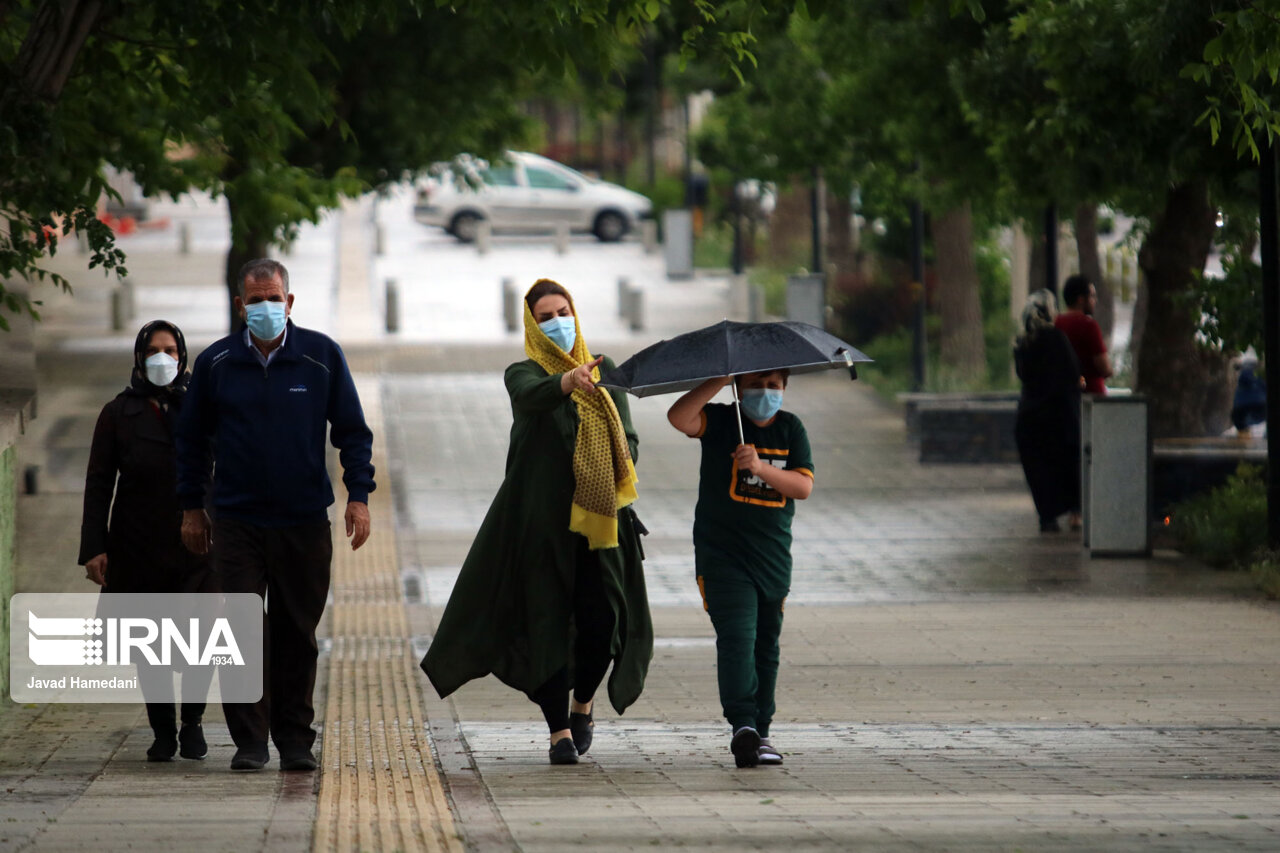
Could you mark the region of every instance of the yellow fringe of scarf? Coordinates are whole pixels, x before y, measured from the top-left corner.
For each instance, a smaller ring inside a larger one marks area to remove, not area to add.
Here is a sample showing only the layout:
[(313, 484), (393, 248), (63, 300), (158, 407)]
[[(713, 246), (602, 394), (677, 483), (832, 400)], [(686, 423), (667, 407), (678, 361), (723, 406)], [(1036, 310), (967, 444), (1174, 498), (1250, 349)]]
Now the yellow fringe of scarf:
[[(590, 550), (618, 547), (617, 512), (637, 499), (637, 478), (620, 415), (609, 393), (604, 388), (590, 394), (576, 388), (570, 395), (578, 410), (579, 420), (573, 463), (576, 486), (572, 502), (569, 529), (587, 537)], [(584, 340), (570, 296), (569, 301), (575, 316), (576, 338), (571, 353), (562, 350), (538, 327), (526, 300), (524, 304), (525, 353), (551, 375), (564, 373), (593, 360)], [(593, 380), (599, 380), (599, 367), (592, 370)]]

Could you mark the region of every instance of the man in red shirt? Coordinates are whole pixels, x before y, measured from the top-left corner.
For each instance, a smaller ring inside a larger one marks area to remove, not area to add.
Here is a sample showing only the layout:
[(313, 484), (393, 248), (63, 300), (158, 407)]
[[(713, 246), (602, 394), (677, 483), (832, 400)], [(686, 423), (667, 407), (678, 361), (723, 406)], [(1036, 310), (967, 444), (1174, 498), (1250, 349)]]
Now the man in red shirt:
[(1084, 382), (1083, 393), (1102, 395), (1106, 393), (1104, 382), (1113, 372), (1101, 330), (1093, 315), (1097, 302), (1096, 288), (1084, 275), (1069, 276), (1063, 286), (1063, 300), (1067, 308), (1055, 318), (1055, 326), (1064, 332), (1076, 353)]

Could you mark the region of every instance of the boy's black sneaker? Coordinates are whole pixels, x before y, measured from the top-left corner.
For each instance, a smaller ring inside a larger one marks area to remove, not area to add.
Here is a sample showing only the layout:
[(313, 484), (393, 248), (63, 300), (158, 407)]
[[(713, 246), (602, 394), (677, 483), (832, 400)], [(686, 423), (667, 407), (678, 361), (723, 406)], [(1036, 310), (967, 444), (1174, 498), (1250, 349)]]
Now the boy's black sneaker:
[(179, 754), (182, 758), (194, 760), (203, 760), (208, 754), (207, 744), (200, 724), (183, 725), (178, 734), (177, 739), (179, 747)]
[(578, 763), (578, 752), (571, 737), (564, 737), (551, 746), (549, 750), (549, 760), (552, 765), (570, 765)]
[(760, 763), (759, 749), (761, 744), (761, 737), (755, 728), (747, 726), (742, 726), (734, 733), (730, 747), (735, 758), (736, 766), (740, 768), (755, 767)]
[(762, 738), (760, 747), (758, 749), (759, 763), (762, 765), (781, 765), (783, 762), (782, 754), (773, 746), (767, 738)]

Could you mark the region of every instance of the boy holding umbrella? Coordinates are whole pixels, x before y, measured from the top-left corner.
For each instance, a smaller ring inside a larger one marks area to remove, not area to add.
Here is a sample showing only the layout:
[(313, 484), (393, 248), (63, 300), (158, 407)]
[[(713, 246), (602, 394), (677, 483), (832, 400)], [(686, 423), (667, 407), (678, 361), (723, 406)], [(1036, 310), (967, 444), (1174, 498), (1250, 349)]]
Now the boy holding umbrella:
[[(814, 468), (807, 434), (798, 416), (780, 409), (790, 371), (777, 370), (710, 379), (681, 397), (668, 412), (668, 420), (677, 429), (702, 442), (699, 492), (693, 529), (697, 581), (717, 636), (718, 685), (723, 712), (733, 731), (730, 747), (739, 768), (782, 763), (782, 756), (767, 739), (773, 714), (783, 608), (791, 580), (791, 523), (797, 500), (805, 500), (813, 489)], [(713, 396), (732, 382), (741, 406), (711, 403)]]

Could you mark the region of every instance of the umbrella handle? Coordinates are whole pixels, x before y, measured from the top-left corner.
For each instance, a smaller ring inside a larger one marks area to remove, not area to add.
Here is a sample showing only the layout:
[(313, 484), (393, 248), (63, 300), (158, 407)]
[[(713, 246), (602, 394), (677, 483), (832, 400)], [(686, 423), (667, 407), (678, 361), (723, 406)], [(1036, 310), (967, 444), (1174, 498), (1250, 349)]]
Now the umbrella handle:
[(736, 387), (736, 381), (730, 381), (735, 407), (735, 411), (737, 416), (737, 423), (740, 440), (740, 444), (745, 444), (745, 440), (743, 431), (741, 409)]

